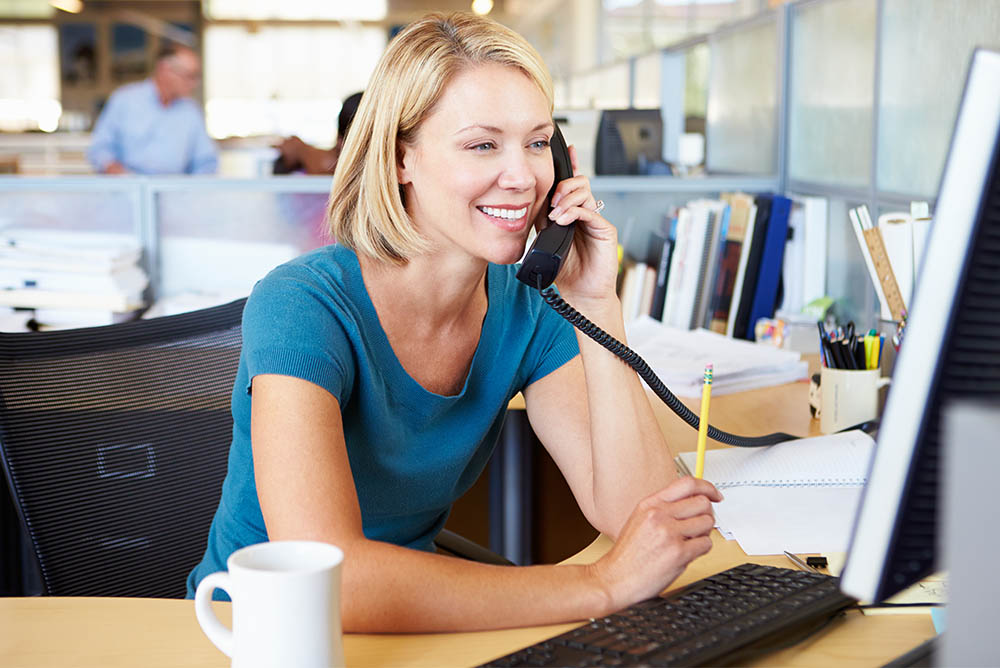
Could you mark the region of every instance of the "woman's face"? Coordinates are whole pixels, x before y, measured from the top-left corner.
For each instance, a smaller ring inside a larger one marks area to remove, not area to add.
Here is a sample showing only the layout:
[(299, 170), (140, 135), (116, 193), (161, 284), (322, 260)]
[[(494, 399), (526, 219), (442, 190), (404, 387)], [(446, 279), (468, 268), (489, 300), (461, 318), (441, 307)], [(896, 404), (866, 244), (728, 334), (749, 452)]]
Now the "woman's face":
[(450, 81), (432, 112), (418, 129), (414, 144), (403, 147), (398, 176), (405, 189), (406, 208), (418, 229), (441, 251), (455, 250), (496, 263), (515, 263), (523, 253), (531, 222), (537, 218), (553, 180), (553, 164), (548, 143), (554, 129), (544, 93), (523, 73), (511, 67), (490, 64), (466, 68)]

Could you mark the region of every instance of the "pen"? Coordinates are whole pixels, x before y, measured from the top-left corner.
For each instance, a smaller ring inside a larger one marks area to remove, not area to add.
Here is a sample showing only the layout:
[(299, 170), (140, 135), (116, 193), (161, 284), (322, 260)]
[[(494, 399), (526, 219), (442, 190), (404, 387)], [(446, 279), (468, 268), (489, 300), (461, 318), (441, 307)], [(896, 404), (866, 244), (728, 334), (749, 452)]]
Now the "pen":
[(699, 426), (695, 477), (699, 479), (703, 478), (704, 468), (704, 464), (708, 426), (709, 406), (713, 373), (713, 365), (709, 364), (705, 367)]
[(851, 370), (857, 370), (858, 366), (857, 365), (853, 347), (848, 340), (841, 340), (840, 343), (842, 349), (841, 351), (842, 357), (845, 363), (843, 368)]
[(835, 366), (833, 361), (827, 334), (821, 321), (817, 321), (817, 325), (820, 338), (821, 355), (824, 366), (832, 368)]
[(863, 370), (867, 369), (867, 365), (864, 348), (864, 337), (858, 336), (854, 345), (854, 355), (856, 364), (858, 369)]
[(818, 569), (813, 568), (808, 565), (797, 556), (787, 551), (783, 551), (786, 557), (799, 567), (802, 570), (810, 572), (819, 572)]

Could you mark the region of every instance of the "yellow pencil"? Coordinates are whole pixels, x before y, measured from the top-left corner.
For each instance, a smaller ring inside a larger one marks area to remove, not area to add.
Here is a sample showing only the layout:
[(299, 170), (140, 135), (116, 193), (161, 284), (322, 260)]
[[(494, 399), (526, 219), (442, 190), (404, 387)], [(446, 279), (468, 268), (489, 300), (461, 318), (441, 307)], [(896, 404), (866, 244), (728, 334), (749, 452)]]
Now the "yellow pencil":
[(705, 366), (704, 376), (704, 380), (700, 414), (695, 477), (699, 479), (703, 477), (707, 435), (709, 423), (709, 407), (713, 374), (713, 365), (709, 364)]

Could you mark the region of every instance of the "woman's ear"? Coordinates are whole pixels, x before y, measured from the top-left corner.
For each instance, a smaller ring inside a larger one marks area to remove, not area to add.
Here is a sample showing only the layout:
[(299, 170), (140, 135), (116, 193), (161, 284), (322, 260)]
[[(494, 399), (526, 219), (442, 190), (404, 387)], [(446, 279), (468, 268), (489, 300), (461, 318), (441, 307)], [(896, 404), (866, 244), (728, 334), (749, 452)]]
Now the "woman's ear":
[(415, 152), (414, 148), (401, 142), (397, 144), (397, 149), (396, 153), (397, 159), (396, 169), (397, 173), (397, 180), (400, 186), (411, 183), (413, 179), (412, 169), (415, 158)]

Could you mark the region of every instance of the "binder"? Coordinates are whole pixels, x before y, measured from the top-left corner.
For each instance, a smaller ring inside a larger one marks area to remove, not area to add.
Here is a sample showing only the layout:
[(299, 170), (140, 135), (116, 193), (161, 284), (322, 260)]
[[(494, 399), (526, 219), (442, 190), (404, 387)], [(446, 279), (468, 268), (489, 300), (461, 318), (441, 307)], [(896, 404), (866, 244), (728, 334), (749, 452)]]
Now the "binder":
[(758, 214), (758, 205), (750, 195), (736, 194), (731, 196), (729, 203), (736, 210), (744, 210), (746, 224), (740, 247), (739, 258), (735, 276), (731, 289), (731, 293), (725, 325), (725, 334), (731, 338), (737, 335), (736, 324), (738, 311), (742, 302), (743, 291), (748, 261), (754, 235), (755, 225)]
[(775, 195), (771, 201), (771, 207), (756, 286), (745, 332), (745, 339), (754, 340), (754, 325), (759, 318), (768, 318), (773, 316), (776, 307), (783, 262), (784, 249), (787, 236), (791, 200), (783, 196)]
[(750, 318), (751, 310), (756, 290), (758, 277), (763, 256), (764, 244), (768, 229), (772, 200), (772, 195), (760, 195), (755, 199), (757, 208), (752, 236), (749, 237), (750, 247), (748, 251), (739, 301), (733, 326), (733, 337), (753, 339), (753, 327)]

